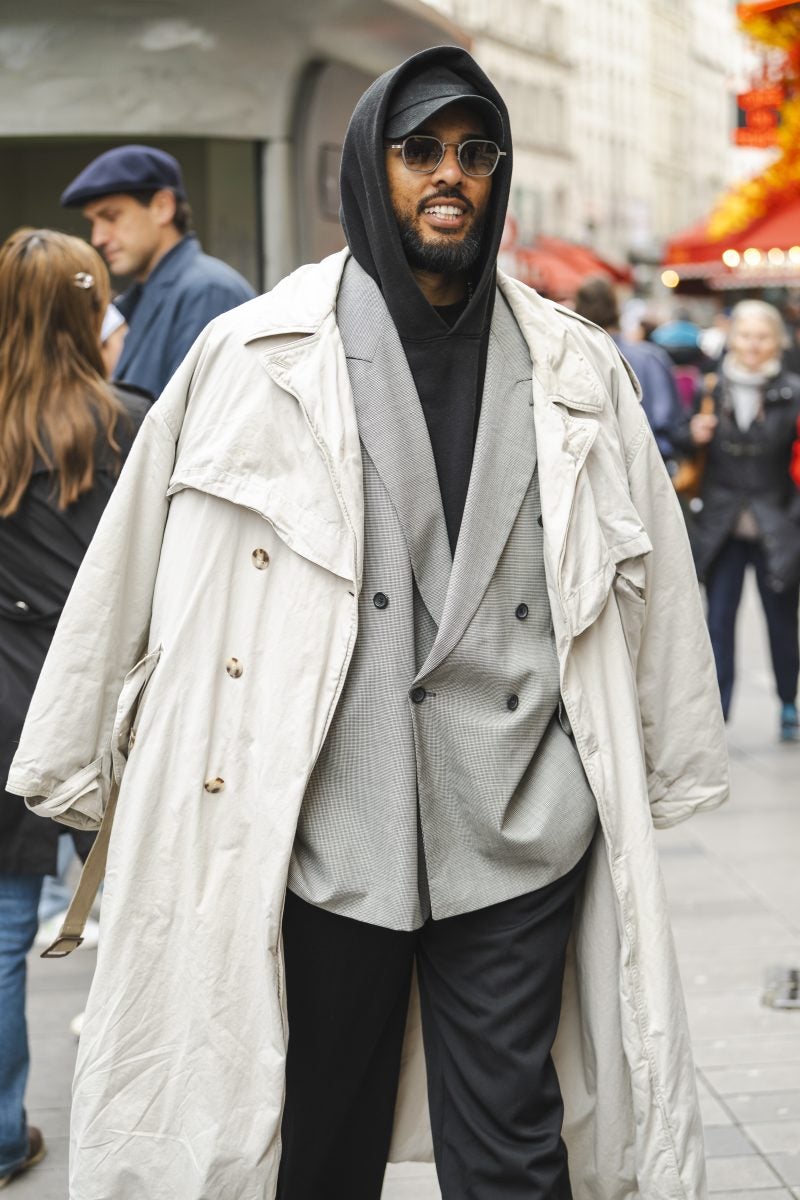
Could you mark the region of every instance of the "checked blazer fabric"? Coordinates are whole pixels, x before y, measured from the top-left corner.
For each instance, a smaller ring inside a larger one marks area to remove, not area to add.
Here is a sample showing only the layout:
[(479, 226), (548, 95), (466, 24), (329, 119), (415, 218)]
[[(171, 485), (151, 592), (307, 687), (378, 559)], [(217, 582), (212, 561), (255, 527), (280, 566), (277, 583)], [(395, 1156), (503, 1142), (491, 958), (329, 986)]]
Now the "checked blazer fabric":
[(361, 441), (365, 496), (364, 571), (359, 603), (359, 634), (342, 696), (304, 797), (289, 875), (289, 888), (304, 900), (345, 916), (394, 929), (417, 929), (428, 917), (445, 918), (513, 898), (552, 883), (576, 864), (590, 843), (597, 821), (596, 806), (572, 739), (559, 722), (559, 673), (544, 572), (529, 350), (503, 297), (497, 293), (489, 345), (483, 399), (468, 495), (455, 556), (450, 553), (438, 482), (425, 420), (401, 344), (376, 283), (350, 258), (337, 301), (337, 319), (348, 365)]

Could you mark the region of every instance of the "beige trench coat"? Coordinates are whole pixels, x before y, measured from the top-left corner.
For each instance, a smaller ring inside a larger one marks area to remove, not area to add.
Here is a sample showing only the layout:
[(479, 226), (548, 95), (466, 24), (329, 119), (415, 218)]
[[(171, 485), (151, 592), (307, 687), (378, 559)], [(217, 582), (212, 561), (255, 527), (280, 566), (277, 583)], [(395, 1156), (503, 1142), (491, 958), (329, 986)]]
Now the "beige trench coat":
[[(31, 707), (8, 787), (44, 815), (89, 829), (99, 823), (114, 774), (122, 783), (109, 856), (98, 963), (79, 1049), (72, 1122), (70, 1200), (271, 1200), (275, 1192), (287, 1034), (280, 933), (285, 884), (298, 809), (344, 683), (356, 635), (364, 507), (359, 439), (334, 306), (345, 253), (294, 273), (271, 293), (219, 318), (204, 332), (145, 422), (71, 593)], [(567, 973), (557, 1050), (574, 1191), (578, 1200), (697, 1200), (705, 1196), (702, 1136), (684, 1008), (652, 830), (724, 801), (727, 791), (725, 743), (710, 649), (679, 509), (627, 372), (606, 335), (503, 275), (499, 283), (531, 347), (546, 568), (566, 706), (601, 819)], [(418, 1012), (412, 1002), (392, 1158), (431, 1157)]]

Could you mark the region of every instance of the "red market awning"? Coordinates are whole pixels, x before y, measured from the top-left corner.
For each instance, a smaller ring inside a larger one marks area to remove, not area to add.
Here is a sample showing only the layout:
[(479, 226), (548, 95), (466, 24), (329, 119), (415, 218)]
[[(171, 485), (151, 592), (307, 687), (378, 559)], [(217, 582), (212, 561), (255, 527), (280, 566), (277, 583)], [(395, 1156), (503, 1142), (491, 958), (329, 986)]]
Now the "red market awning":
[(542, 236), (537, 239), (534, 248), (544, 250), (553, 254), (580, 273), (584, 279), (596, 275), (604, 275), (614, 282), (629, 285), (633, 283), (633, 275), (630, 267), (613, 263), (604, 258), (588, 247), (559, 238)]
[(707, 220), (699, 222), (672, 239), (665, 250), (663, 265), (666, 271), (673, 271), (682, 279), (705, 279), (711, 288), (722, 288), (776, 285), (799, 282), (800, 278), (800, 193), (791, 196), (764, 216), (743, 230), (728, 235), (722, 240), (711, 240), (707, 234)]
[(501, 248), (500, 264), (508, 273), (533, 287), (551, 299), (572, 299), (583, 282), (590, 277), (602, 275), (614, 283), (632, 283), (633, 277), (629, 268), (612, 264), (587, 247), (560, 238), (540, 236), (532, 246), (522, 246), (516, 243), (513, 230)]
[(751, 2), (744, 2), (737, 4), (737, 15), (740, 20), (746, 21), (754, 17), (774, 14), (777, 18), (782, 14), (777, 10), (784, 10), (799, 7), (797, 0), (751, 0)]
[(572, 298), (586, 277), (586, 272), (581, 273), (559, 256), (536, 246), (534, 247), (516, 247), (506, 252), (501, 265), (514, 277), (534, 288), (549, 298), (557, 300)]

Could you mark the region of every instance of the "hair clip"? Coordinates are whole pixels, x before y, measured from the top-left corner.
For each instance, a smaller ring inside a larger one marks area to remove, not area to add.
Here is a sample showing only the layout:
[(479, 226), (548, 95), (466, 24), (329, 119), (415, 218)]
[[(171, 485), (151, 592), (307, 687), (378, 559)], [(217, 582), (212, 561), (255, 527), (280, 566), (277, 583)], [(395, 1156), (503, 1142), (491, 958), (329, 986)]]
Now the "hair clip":
[(80, 271), (73, 276), (73, 281), (76, 286), (84, 290), (90, 289), (95, 284), (94, 276), (89, 273)]

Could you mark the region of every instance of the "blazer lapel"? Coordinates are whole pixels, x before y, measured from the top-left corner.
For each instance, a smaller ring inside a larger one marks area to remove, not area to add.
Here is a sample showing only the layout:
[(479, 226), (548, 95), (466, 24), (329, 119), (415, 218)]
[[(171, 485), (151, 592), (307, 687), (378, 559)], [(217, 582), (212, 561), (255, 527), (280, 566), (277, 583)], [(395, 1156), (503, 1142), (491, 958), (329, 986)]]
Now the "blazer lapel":
[(473, 616), (491, 580), (532, 479), (536, 463), (536, 446), (532, 402), (532, 367), (529, 349), (502, 295), (498, 291), (491, 328), (482, 405), (471, 477), (444, 612), (435, 644), (419, 675), (423, 676), (441, 663), (457, 644)]
[(402, 346), (377, 285), (352, 258), (346, 265), (337, 302), (336, 316), (347, 359), (360, 437), (389, 495), (404, 534), (417, 587), (436, 626), (441, 622), (452, 564), (436, 470), (425, 419)]

